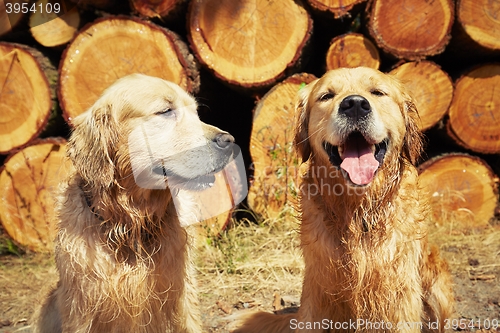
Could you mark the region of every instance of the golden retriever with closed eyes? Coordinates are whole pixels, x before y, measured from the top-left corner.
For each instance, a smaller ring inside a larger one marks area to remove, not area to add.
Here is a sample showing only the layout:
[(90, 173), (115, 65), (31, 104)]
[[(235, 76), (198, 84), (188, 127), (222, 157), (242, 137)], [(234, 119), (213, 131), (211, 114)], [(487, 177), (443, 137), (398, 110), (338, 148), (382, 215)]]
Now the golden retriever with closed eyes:
[[(68, 153), (75, 170), (68, 180), (60, 199), (58, 232), (55, 255), (60, 278), (56, 288), (51, 292), (39, 313), (35, 333), (129, 333), (202, 332), (194, 280), (191, 253), (192, 237), (187, 226), (195, 222), (188, 206), (194, 204), (180, 195), (179, 189), (200, 190), (214, 185), (214, 173), (224, 168), (232, 156), (234, 139), (228, 133), (200, 121), (197, 114), (197, 105), (194, 99), (174, 83), (140, 74), (133, 74), (119, 80), (106, 90), (90, 109), (73, 120), (74, 128), (68, 144)], [(178, 200), (179, 205), (174, 205), (174, 199)]]
[(427, 202), (418, 182), (417, 172), (414, 165), (422, 149), (422, 140), (417, 124), (418, 115), (414, 103), (401, 83), (391, 76), (369, 68), (344, 69), (330, 71), (300, 91), (297, 106), (298, 117), (295, 144), (303, 161), (310, 161), (301, 186), (301, 203), (302, 219), (300, 231), (305, 267), (301, 304), (298, 313), (280, 316), (262, 312), (252, 315), (237, 332), (391, 332), (442, 332), (453, 308), (452, 281), (445, 262), (441, 260), (436, 250), (428, 248), (426, 237)]

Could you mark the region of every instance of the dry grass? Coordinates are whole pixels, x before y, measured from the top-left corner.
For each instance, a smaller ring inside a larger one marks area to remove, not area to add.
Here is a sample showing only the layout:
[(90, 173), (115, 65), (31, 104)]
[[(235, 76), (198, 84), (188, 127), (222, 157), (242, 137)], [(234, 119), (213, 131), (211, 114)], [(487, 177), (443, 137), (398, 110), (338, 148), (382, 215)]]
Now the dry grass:
[(455, 224), (456, 228), (451, 229), (449, 225), (440, 227), (433, 226), (430, 230), (429, 237), (431, 242), (440, 246), (442, 255), (447, 261), (454, 279), (454, 290), (456, 301), (456, 317), (482, 322), (486, 319), (500, 319), (500, 227), (488, 225), (482, 228), (469, 229), (461, 228), (459, 224)]
[[(299, 223), (292, 213), (281, 218), (263, 221), (257, 224), (244, 220), (235, 222), (231, 228), (218, 236), (208, 233), (199, 249), (196, 261), (198, 272), (198, 281), (205, 332), (218, 332), (227, 333), (234, 323), (238, 314), (246, 312), (239, 310), (245, 305), (260, 304), (259, 308), (266, 311), (273, 310), (274, 292), (300, 300), (303, 264), (299, 246)], [(500, 288), (498, 282), (500, 275), (500, 228), (491, 226), (481, 229), (464, 231), (456, 228), (450, 231), (450, 225), (440, 226), (432, 225), (429, 234), (430, 241), (440, 246), (442, 254), (448, 261), (456, 283), (455, 287), (458, 301), (457, 310), (459, 317), (473, 318), (500, 317), (500, 308), (494, 300), (500, 301)], [(39, 302), (46, 289), (56, 281), (57, 277), (52, 256), (46, 255), (26, 254), (22, 256), (8, 255), (0, 256), (0, 322), (7, 321), (18, 324), (11, 331), (21, 328), (25, 333), (30, 331), (24, 326), (31, 317), (34, 306)], [(494, 275), (495, 279), (491, 281), (475, 281), (472, 276)]]
[[(302, 271), (304, 266), (299, 247), (298, 222), (293, 216), (288, 215), (279, 219), (267, 220), (257, 224), (251, 223), (246, 220), (234, 222), (232, 227), (218, 236), (208, 234), (205, 243), (200, 247), (197, 262), (198, 272), (198, 281), (203, 313), (216, 314), (220, 310), (216, 303), (221, 302), (226, 303), (229, 309), (240, 306), (261, 304), (263, 308), (268, 310), (272, 309), (273, 293), (290, 296), (299, 299), (302, 285)], [(227, 332), (220, 328), (220, 322), (216, 320), (211, 323), (213, 332)]]
[[(197, 252), (196, 262), (198, 270), (198, 281), (202, 311), (206, 323), (205, 328), (207, 332), (228, 332), (225, 327), (228, 319), (215, 303), (225, 302), (231, 310), (234, 305), (254, 302), (262, 305), (266, 309), (271, 309), (273, 291), (284, 295), (291, 295), (299, 300), (301, 288), (303, 263), (299, 248), (298, 231), (298, 221), (292, 216), (287, 214), (284, 218), (263, 221), (257, 224), (244, 220), (234, 222), (230, 229), (217, 236), (209, 232)], [(32, 315), (34, 307), (40, 302), (46, 292), (57, 280), (57, 274), (52, 256), (45, 254), (27, 254), (22, 256), (14, 255), (0, 255), (0, 322), (5, 321), (11, 322), (17, 328), (25, 329)]]
[(46, 254), (31, 254), (21, 256), (13, 255), (6, 255), (0, 256), (0, 322), (9, 323), (17, 328), (22, 327), (29, 322), (32, 316), (35, 306), (40, 303), (47, 291), (57, 281), (57, 276), (53, 256)]
[(456, 228), (451, 231), (448, 225), (441, 227), (434, 227), (430, 229), (429, 238), (432, 243), (439, 245), (450, 266), (453, 273), (457, 274), (461, 272), (466, 272), (471, 279), (473, 275), (484, 275), (493, 273), (500, 270), (500, 228), (492, 226), (488, 226), (477, 229), (463, 229), (457, 232)]

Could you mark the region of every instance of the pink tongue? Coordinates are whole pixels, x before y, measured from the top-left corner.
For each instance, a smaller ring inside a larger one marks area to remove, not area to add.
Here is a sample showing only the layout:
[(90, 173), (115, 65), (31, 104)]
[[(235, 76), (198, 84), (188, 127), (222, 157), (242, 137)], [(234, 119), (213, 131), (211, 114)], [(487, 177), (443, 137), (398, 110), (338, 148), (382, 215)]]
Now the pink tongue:
[(354, 184), (361, 185), (365, 185), (371, 182), (378, 167), (379, 167), (379, 163), (375, 158), (370, 144), (367, 143), (363, 138), (359, 137), (360, 138), (352, 138), (346, 142), (344, 150), (344, 159), (340, 166), (349, 174), (350, 179)]

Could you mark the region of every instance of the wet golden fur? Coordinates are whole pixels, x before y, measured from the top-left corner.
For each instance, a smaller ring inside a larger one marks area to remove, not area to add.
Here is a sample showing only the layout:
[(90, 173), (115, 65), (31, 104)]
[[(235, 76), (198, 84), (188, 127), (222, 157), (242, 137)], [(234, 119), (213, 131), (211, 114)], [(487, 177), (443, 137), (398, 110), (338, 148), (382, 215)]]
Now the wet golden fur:
[[(427, 201), (418, 183), (418, 176), (414, 165), (422, 150), (422, 139), (417, 125), (418, 117), (414, 102), (400, 82), (390, 76), (368, 68), (332, 70), (300, 91), (297, 106), (298, 117), (295, 144), (303, 160), (309, 163), (301, 188), (301, 201), (302, 219), (300, 231), (305, 267), (301, 304), (298, 313), (281, 316), (260, 312), (247, 319), (237, 333), (248, 332), (328, 332), (327, 328), (361, 319), (373, 323), (392, 323), (393, 329), (362, 325), (357, 326), (355, 332), (395, 332), (399, 323), (418, 323), (412, 327), (405, 327), (405, 332), (443, 332), (445, 319), (453, 313), (452, 281), (446, 265), (435, 249), (429, 250), (426, 238)], [(342, 145), (350, 133), (346, 128), (353, 125), (339, 114), (339, 105), (345, 97), (358, 94), (370, 102), (372, 111), (360, 127), (366, 140), (375, 144), (387, 139), (387, 153), (371, 182), (365, 186), (355, 186), (346, 175), (331, 163), (324, 144)], [(353, 326), (343, 326), (339, 331), (354, 332)], [(310, 326), (327, 319), (327, 326)], [(428, 327), (428, 322), (437, 322), (440, 328)]]
[[(188, 155), (185, 150), (191, 145), (209, 140), (222, 131), (199, 121), (195, 100), (175, 84), (156, 78), (136, 74), (121, 79), (111, 86), (88, 111), (72, 120), (74, 129), (68, 144), (68, 155), (76, 169), (65, 185), (59, 200), (59, 228), (55, 250), (56, 264), (61, 279), (45, 301), (37, 319), (35, 333), (108, 333), (201, 332), (201, 328), (191, 255), (192, 234), (180, 225), (190, 225), (191, 215), (185, 216), (173, 205), (171, 188), (148, 189), (138, 186), (133, 175), (129, 153), (129, 143), (137, 142), (137, 137), (130, 138), (135, 128), (150, 126), (148, 133), (152, 139), (149, 152), (154, 154), (176, 150), (182, 158)], [(149, 168), (148, 161), (152, 156), (136, 156), (144, 169)], [(185, 178), (196, 177), (188, 167), (180, 170)], [(203, 165), (210, 166), (210, 158), (205, 157)]]

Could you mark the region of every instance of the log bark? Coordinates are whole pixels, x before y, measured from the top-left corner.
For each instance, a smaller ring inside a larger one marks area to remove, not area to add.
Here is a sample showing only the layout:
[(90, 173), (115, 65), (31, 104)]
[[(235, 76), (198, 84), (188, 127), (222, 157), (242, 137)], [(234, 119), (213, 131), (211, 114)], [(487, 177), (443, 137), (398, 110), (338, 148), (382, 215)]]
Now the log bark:
[(300, 173), (299, 168), (299, 161), (293, 149), (295, 106), (296, 95), (300, 88), (316, 78), (312, 75), (303, 73), (294, 75), (273, 87), (257, 104), (254, 113), (253, 126), (250, 141), (250, 153), (253, 161), (252, 165), (253, 175), (247, 199), (249, 207), (255, 212), (264, 218), (276, 218), (296, 203), (297, 199)]
[(178, 9), (179, 7), (186, 0), (129, 0), (132, 10), (139, 14), (141, 16), (149, 18), (163, 18), (167, 17)]
[(353, 33), (348, 33), (348, 34), (337, 36), (332, 40), (326, 56), (326, 66), (327, 70), (330, 70), (342, 67), (347, 67), (352, 68), (362, 66), (378, 69), (380, 65), (380, 59), (378, 50), (370, 40), (361, 34)]
[(335, 18), (340, 18), (349, 14), (349, 11), (356, 5), (364, 2), (367, 0), (307, 0), (311, 7), (317, 10), (322, 11), (331, 12)]
[(248, 88), (257, 88), (271, 85), (286, 75), (287, 69), (297, 65), (302, 51), (312, 32), (312, 21), (305, 9), (292, 0), (263, 1), (243, 0), (195, 0), (190, 3), (188, 15), (188, 37), (195, 54), (203, 65), (209, 68), (217, 77), (233, 85)]
[(141, 73), (159, 77), (176, 83), (189, 92), (196, 93), (199, 87), (199, 75), (196, 62), (185, 45), (176, 34), (166, 29), (145, 21), (120, 17), (106, 17), (95, 21), (82, 29), (64, 52), (60, 64), (60, 83), (58, 91), (59, 100), (65, 119), (71, 122), (72, 118), (83, 112), (93, 104), (106, 88), (119, 78), (134, 73)]
[[(66, 44), (73, 38), (77, 31), (80, 23), (80, 16), (76, 6), (72, 8), (67, 12), (59, 16), (53, 9), (52, 1), (48, 0), (40, 0), (35, 3), (35, 8), (38, 10), (30, 15), (29, 26), (33, 38), (42, 45), (48, 47), (57, 47)], [(52, 11), (47, 11), (49, 7)]]
[(439, 122), (447, 112), (453, 97), (453, 83), (450, 77), (436, 64), (430, 61), (423, 61), (421, 62), (411, 62), (403, 64), (391, 71), (391, 73), (402, 81), (408, 89), (415, 102), (420, 118), (420, 129), (425, 130), (433, 126)]
[(457, 19), (463, 28), (470, 37), (479, 44), (489, 49), (496, 50), (500, 50), (500, 4), (498, 1), (484, 0), (459, 0), (457, 4)]
[(418, 0), (406, 0), (402, 3), (398, 0), (374, 0), (372, 4), (368, 27), (371, 34), (380, 48), (396, 57), (411, 60), (418, 60), (443, 52), (449, 40), (454, 17), (454, 8), (451, 0), (422, 1)]
[(0, 84), (2, 88), (0, 92), (0, 153), (5, 154), (15, 149), (25, 145), (38, 136), (45, 127), (52, 111), (54, 94), (56, 71), (48, 59), (35, 49), (20, 44), (0, 42)]
[(471, 228), (487, 226), (489, 221), (494, 217), (496, 207), (498, 207), (498, 179), (487, 164), (480, 158), (464, 154), (448, 154), (437, 157), (426, 162), (419, 167), (420, 174), (419, 178), (421, 184), (429, 193), (430, 197), (433, 222), (449, 226), (450, 230), (457, 228)]
[(455, 91), (451, 105), (448, 113), (449, 119), (447, 125), (448, 133), (457, 143), (466, 148), (481, 153), (500, 153), (500, 93), (500, 65), (495, 64), (481, 66), (474, 69), (465, 74), (456, 81), (455, 86)]
[(65, 159), (65, 140), (56, 138), (42, 140), (12, 155), (7, 159), (0, 173), (0, 219), (3, 226), (12, 239), (33, 251), (51, 251), (53, 247), (53, 241), (55, 237), (55, 195), (58, 185), (67, 175), (70, 169), (70, 162)]

